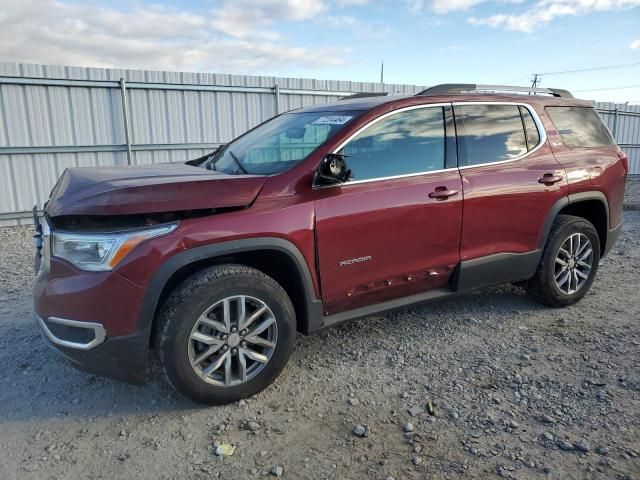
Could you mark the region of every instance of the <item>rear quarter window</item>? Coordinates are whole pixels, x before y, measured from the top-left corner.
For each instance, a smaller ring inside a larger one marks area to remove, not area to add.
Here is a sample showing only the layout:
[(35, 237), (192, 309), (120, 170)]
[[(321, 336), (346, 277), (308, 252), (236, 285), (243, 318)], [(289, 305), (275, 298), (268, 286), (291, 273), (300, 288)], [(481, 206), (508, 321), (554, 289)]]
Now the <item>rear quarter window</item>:
[(546, 111), (551, 119), (566, 145), (572, 148), (585, 148), (614, 145), (615, 143), (608, 130), (595, 110), (589, 107), (547, 107)]

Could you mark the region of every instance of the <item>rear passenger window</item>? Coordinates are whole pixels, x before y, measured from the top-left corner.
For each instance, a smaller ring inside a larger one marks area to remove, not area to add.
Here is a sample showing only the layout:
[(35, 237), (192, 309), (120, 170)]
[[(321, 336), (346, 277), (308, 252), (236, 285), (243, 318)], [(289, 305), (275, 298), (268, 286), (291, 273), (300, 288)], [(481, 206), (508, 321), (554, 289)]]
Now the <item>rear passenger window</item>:
[(550, 117), (566, 145), (573, 148), (580, 147), (593, 147), (613, 145), (614, 141), (597, 113), (593, 108), (587, 107), (547, 107), (546, 111)]
[(514, 105), (470, 104), (454, 106), (456, 123), (460, 125), (464, 134), (461, 139), (461, 149), (459, 161), (459, 166), (469, 166), (502, 161), (518, 157), (528, 152), (527, 142), (519, 107)]
[(443, 169), (445, 156), (445, 131), (442, 107), (430, 107), (404, 111), (393, 114), (377, 122), (353, 138), (339, 153), (346, 155), (347, 166), (352, 172), (352, 181), (357, 181), (419, 173)]
[(520, 106), (520, 110), (522, 117), (523, 125), (524, 123), (528, 152), (534, 148), (539, 144), (540, 138), (538, 130), (536, 125), (529, 111), (526, 107)]

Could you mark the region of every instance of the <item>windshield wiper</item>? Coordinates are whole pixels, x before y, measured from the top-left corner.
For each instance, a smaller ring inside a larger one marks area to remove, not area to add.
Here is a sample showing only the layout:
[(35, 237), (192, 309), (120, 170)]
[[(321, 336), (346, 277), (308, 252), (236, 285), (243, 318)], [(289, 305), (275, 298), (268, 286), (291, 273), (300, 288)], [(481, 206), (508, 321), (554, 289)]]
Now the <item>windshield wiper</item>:
[(206, 161), (204, 165), (206, 169), (216, 171), (215, 163), (220, 152), (223, 146), (224, 145), (220, 145), (213, 151), (209, 154)]
[(206, 169), (216, 171), (215, 163), (214, 158), (214, 154), (211, 154), (208, 158), (206, 162), (205, 167)]
[(238, 158), (231, 150), (227, 150), (226, 152), (229, 153), (229, 154), (234, 161), (238, 167), (244, 174), (248, 174), (247, 170), (244, 167)]

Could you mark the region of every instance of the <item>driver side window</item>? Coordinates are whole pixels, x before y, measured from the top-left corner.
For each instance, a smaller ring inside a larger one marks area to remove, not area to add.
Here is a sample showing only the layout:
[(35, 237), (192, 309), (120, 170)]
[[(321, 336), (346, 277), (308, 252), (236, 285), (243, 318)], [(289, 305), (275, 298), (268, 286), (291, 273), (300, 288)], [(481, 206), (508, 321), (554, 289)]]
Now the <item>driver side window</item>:
[(425, 107), (395, 113), (375, 123), (352, 139), (339, 153), (346, 156), (346, 163), (352, 174), (351, 182), (406, 175), (444, 169), (445, 161), (445, 131), (442, 107)]

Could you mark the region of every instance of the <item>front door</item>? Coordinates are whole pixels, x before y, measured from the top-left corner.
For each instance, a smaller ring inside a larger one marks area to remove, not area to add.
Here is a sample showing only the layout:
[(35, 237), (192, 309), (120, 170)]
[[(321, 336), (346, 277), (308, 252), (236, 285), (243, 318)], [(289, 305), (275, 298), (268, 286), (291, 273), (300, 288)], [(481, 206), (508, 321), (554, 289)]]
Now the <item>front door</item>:
[(407, 108), (381, 116), (343, 144), (338, 153), (345, 155), (347, 165), (353, 174), (349, 182), (317, 189), (315, 205), (319, 267), (325, 314), (331, 314), (422, 292), (447, 285), (459, 258), (459, 248), (462, 217), (462, 186), (458, 168), (446, 161), (447, 151), (452, 154), (451, 142), (447, 140), (446, 118), (451, 116), (451, 107), (422, 106)]

